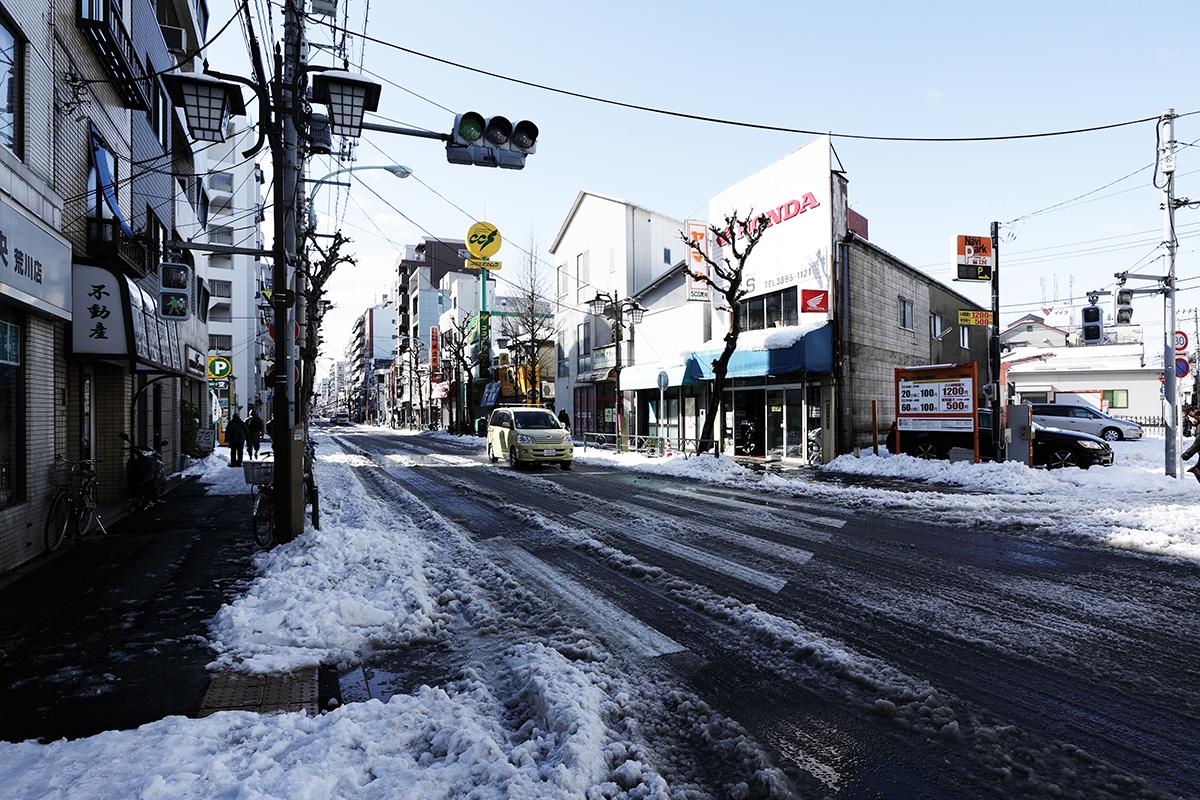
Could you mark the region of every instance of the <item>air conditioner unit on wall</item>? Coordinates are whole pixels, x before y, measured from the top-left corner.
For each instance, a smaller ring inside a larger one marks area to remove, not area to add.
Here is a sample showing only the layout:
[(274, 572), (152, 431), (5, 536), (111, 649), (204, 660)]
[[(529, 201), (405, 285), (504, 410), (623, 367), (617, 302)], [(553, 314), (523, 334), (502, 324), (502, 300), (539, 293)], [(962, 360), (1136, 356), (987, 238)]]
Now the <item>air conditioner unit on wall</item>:
[(173, 54), (180, 55), (184, 54), (186, 50), (186, 40), (184, 30), (181, 28), (168, 25), (160, 25), (160, 29), (168, 51)]

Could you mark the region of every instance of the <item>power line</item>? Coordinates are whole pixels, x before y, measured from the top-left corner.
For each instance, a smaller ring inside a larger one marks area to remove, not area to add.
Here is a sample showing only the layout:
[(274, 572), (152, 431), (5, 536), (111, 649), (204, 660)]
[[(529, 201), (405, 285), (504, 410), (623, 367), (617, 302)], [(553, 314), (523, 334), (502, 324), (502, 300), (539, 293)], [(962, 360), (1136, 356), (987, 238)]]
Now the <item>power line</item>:
[[(527, 87), (597, 103), (666, 116), (737, 127), (777, 132), (810, 135), (828, 135), (835, 138), (876, 141), (944, 143), (959, 142), (977, 142), (1019, 140), (1054, 137), (1110, 130), (1159, 120), (1159, 115), (1099, 125), (1032, 133), (957, 137), (927, 137), (855, 134), (772, 125), (707, 116), (636, 104), (575, 91), (522, 79), (449, 60), (362, 33), (350, 31), (351, 34), (392, 49), (448, 66)], [(306, 15), (311, 22), (329, 27), (330, 23), (318, 17)], [(1192, 111), (1177, 116), (1186, 116), (1200, 112)]]

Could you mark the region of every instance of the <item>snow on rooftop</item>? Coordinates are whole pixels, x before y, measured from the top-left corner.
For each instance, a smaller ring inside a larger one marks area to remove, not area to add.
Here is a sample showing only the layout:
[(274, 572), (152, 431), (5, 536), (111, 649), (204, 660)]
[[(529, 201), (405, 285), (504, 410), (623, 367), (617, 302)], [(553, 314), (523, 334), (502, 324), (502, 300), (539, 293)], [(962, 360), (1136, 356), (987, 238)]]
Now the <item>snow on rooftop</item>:
[[(823, 316), (812, 319), (807, 319), (800, 325), (777, 327), (758, 330), (742, 331), (737, 339), (737, 350), (745, 352), (762, 351), (788, 348), (802, 339), (805, 335), (821, 328), (830, 321)], [(683, 352), (683, 356), (688, 356), (693, 352), (718, 351), (724, 348), (723, 334)]]

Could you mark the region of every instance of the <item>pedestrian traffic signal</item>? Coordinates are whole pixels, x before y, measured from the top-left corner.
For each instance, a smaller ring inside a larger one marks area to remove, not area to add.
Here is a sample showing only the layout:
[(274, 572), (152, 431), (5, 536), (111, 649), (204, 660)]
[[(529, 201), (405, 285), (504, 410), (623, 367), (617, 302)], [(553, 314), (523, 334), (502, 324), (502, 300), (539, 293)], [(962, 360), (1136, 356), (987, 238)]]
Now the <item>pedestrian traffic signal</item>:
[(451, 140), (446, 145), (447, 159), (450, 163), (511, 169), (523, 169), (526, 156), (535, 152), (538, 129), (532, 121), (522, 120), (515, 125), (506, 117), (496, 116), (485, 119), (480, 113), (471, 111), (456, 116)]
[(1101, 343), (1103, 336), (1103, 309), (1093, 303), (1082, 308), (1082, 340), (1085, 345), (1092, 345)]
[(1134, 292), (1130, 289), (1119, 289), (1116, 294), (1116, 300), (1114, 318), (1117, 325), (1126, 325), (1131, 323), (1133, 311), (1132, 303)]
[(192, 267), (188, 264), (175, 262), (161, 262), (159, 266), (158, 315), (161, 319), (183, 322), (189, 320), (192, 314), (193, 287), (195, 280)]

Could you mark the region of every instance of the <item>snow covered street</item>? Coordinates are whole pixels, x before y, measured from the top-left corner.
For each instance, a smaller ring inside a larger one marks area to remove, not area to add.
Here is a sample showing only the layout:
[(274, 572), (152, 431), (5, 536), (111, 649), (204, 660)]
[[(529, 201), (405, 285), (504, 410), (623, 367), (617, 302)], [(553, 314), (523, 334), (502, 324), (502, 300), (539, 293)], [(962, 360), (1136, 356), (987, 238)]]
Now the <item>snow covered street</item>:
[[(257, 557), (257, 576), (209, 622), (212, 668), (265, 674), (318, 665), (337, 680), (340, 698), (318, 715), (224, 711), (198, 719), (178, 717), (67, 742), (0, 744), (0, 778), (12, 798), (537, 798), (982, 797), (1185, 797), (1200, 794), (1194, 750), (1199, 623), (1193, 611), (1200, 590), (1195, 527), (1156, 527), (1156, 521), (1194, 512), (1199, 486), (1153, 478), (1153, 442), (1120, 443), (1118, 467), (1050, 473), (1002, 465), (951, 464), (899, 458), (840, 459), (822, 476), (762, 476), (728, 461), (580, 453), (573, 470), (515, 470), (487, 462), (478, 439), (358, 427), (329, 429), (318, 438), (324, 526)], [(202, 463), (193, 468), (217, 493), (238, 491), (227, 467)], [(915, 477), (925, 483), (884, 489), (870, 481)]]

